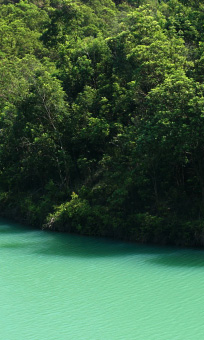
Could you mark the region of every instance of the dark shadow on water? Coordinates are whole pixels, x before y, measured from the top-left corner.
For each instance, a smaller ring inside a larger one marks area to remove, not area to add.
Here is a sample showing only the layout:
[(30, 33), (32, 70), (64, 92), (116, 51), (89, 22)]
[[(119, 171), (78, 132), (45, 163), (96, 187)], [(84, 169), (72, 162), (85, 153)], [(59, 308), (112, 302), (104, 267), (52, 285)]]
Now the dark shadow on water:
[(157, 265), (169, 267), (183, 267), (190, 268), (195, 267), (200, 268), (204, 268), (204, 251), (200, 250), (194, 250), (191, 249), (187, 250), (182, 250), (176, 254), (175, 253), (170, 255), (160, 256), (150, 259), (147, 261), (155, 265)]
[[(147, 264), (150, 263), (157, 266), (180, 267), (188, 267), (195, 268), (204, 267), (204, 251), (200, 249), (188, 249), (175, 247), (142, 245), (140, 244), (128, 243), (101, 238), (89, 237), (74, 235), (52, 234), (52, 238), (39, 250), (40, 255), (51, 256), (76, 257), (83, 258), (96, 258), (131, 257), (131, 261), (135, 261), (136, 265), (138, 257), (144, 256), (144, 260)], [(45, 232), (45, 234), (50, 234), (52, 233)]]
[[(204, 250), (200, 249), (188, 249), (175, 247), (144, 245), (124, 242), (110, 239), (94, 237), (89, 237), (77, 235), (36, 230), (34, 228), (11, 222), (8, 220), (0, 219), (0, 237), (4, 235), (9, 236), (11, 233), (11, 239), (9, 239), (4, 243), (0, 244), (0, 249), (13, 249), (25, 251), (25, 254), (31, 254), (47, 256), (60, 257), (97, 258), (119, 257), (130, 256), (133, 261), (137, 261), (137, 256), (144, 256), (145, 261), (154, 265), (173, 267), (204, 267)], [(18, 239), (22, 234), (25, 234), (22, 239)]]
[[(48, 231), (42, 231), (29, 226), (25, 226), (21, 224), (13, 222), (7, 219), (0, 219), (0, 236), (6, 235), (7, 236), (11, 235), (12, 241), (6, 243), (0, 246), (0, 248), (23, 249), (27, 250), (26, 253), (30, 252), (42, 255), (49, 256), (78, 257), (84, 258), (99, 257), (105, 257), (137, 255), (142, 254), (155, 255), (172, 252), (168, 247), (159, 247), (149, 246), (119, 241), (105, 238), (82, 236), (74, 234), (52, 232)], [(15, 238), (23, 234), (27, 234), (21, 242)]]
[(103, 238), (82, 236), (78, 235), (46, 232), (44, 233), (49, 235), (49, 241), (38, 251), (42, 254), (52, 256), (66, 256), (86, 258), (107, 257), (119, 257), (130, 256), (145, 255), (150, 256), (167, 255), (172, 253), (172, 251), (179, 251), (179, 249), (170, 247), (161, 247), (144, 245), (132, 243), (124, 242), (116, 240)]
[(8, 219), (6, 219), (0, 218), (0, 234), (15, 234), (24, 233), (28, 233), (35, 230), (37, 229), (35, 228), (14, 222)]
[[(83, 258), (100, 257), (107, 257), (143, 254), (160, 254), (169, 252), (168, 248), (162, 248), (148, 246), (138, 245), (131, 243), (127, 243), (104, 238), (82, 236), (73, 234), (61, 233), (37, 230), (31, 227), (22, 225), (11, 221), (7, 219), (0, 219), (0, 237), (5, 235), (8, 239), (4, 244), (0, 244), (0, 248), (15, 249), (25, 249), (26, 253), (31, 252), (37, 254), (48, 256), (79, 257)], [(21, 234), (25, 234), (22, 240), (17, 237), (21, 238)]]

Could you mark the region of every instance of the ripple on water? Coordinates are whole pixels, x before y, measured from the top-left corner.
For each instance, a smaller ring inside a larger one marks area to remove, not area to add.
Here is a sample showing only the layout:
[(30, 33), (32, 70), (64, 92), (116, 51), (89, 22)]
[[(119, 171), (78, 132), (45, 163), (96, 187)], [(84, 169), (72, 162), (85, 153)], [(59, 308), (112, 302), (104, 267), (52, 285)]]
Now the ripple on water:
[(170, 248), (145, 246), (94, 238), (38, 231), (1, 220), (0, 225), (0, 305), (1, 317), (0, 326), (1, 338), (7, 340), (135, 340), (200, 340), (204, 331), (203, 321), (204, 317), (204, 286), (203, 282), (204, 270), (204, 252), (200, 250)]

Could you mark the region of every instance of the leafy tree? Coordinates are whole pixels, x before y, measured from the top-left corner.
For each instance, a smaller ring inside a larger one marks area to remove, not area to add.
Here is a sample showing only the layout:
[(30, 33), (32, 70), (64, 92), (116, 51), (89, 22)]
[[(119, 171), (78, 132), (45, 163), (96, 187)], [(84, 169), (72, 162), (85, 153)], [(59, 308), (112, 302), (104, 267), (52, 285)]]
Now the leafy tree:
[(2, 213), (31, 224), (39, 225), (56, 230), (65, 230), (84, 234), (109, 236), (144, 242), (181, 243), (187, 245), (200, 243), (204, 213), (204, 139), (204, 112), (203, 61), (204, 49), (203, 2), (196, 0), (189, 1), (181, 0), (146, 0), (134, 1), (90, 0), (2, 1), (0, 3), (0, 164), (0, 205)]

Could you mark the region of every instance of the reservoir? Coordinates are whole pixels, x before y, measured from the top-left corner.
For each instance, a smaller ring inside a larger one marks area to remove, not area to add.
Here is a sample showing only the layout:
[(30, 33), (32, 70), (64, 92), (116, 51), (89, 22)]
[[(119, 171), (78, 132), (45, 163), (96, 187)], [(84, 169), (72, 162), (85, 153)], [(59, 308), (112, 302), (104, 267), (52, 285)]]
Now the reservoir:
[(41, 231), (9, 222), (5, 220), (0, 220), (0, 338), (6, 340), (161, 340), (201, 340), (204, 333), (204, 250), (182, 249), (170, 247), (160, 247), (125, 243), (118, 241)]

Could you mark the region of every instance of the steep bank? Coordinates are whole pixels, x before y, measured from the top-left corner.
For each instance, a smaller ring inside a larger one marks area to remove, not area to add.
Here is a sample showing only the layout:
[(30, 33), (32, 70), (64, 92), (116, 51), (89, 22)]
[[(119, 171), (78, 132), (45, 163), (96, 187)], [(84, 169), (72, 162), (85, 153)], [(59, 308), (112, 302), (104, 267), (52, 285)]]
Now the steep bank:
[(172, 245), (188, 247), (203, 247), (204, 243), (203, 224), (201, 220), (195, 220), (179, 219), (170, 215), (165, 217), (153, 216), (147, 213), (135, 215), (135, 220), (132, 219), (130, 224), (129, 220), (116, 219), (115, 213), (112, 217), (109, 212), (106, 216), (105, 211), (98, 207), (98, 212), (95, 207), (91, 209), (87, 202), (79, 202), (76, 196), (70, 203), (61, 205), (55, 212), (46, 217), (44, 208), (45, 204), (43, 201), (41, 208), (37, 201), (36, 205), (28, 206), (23, 205), (19, 206), (17, 202), (15, 207), (10, 205), (7, 209), (1, 210), (1, 216), (14, 220), (23, 224), (52, 231), (73, 233), (90, 236), (99, 236), (123, 240), (130, 242), (144, 243), (166, 245)]

